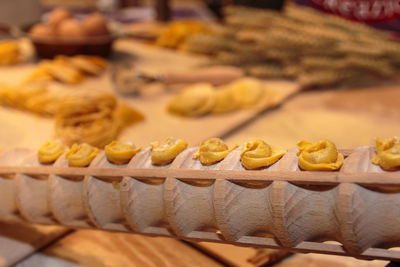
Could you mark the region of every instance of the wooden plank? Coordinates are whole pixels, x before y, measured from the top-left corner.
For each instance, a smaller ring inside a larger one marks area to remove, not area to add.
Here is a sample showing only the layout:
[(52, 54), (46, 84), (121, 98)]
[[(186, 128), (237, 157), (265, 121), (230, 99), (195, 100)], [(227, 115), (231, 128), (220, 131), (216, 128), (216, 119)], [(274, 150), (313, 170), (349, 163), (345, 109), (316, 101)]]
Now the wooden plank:
[(328, 267), (339, 267), (337, 266), (346, 267), (383, 267), (390, 263), (388, 261), (376, 260), (367, 261), (363, 260), (359, 260), (354, 258), (337, 256), (331, 255), (325, 255), (309, 253), (310, 254), (297, 254), (294, 256), (290, 257), (275, 265), (275, 267), (298, 267), (296, 266), (309, 267), (321, 266)]
[[(311, 254), (299, 254), (283, 260), (274, 266), (284, 267), (301, 266), (307, 267), (322, 266), (335, 266), (354, 267), (358, 266), (367, 267), (385, 267), (389, 262), (378, 260), (368, 261), (358, 260), (353, 258), (330, 255)], [(228, 245), (210, 243), (206, 242), (201, 242), (192, 244), (217, 258), (227, 265), (232, 266), (248, 267), (255, 266), (246, 260), (254, 255), (255, 250), (251, 248), (245, 248)], [(38, 252), (15, 266), (19, 267), (42, 266), (67, 267), (74, 267), (83, 266), (82, 264), (61, 258), (54, 255), (50, 255), (45, 252)], [(100, 260), (103, 256), (99, 254), (97, 256)]]
[(17, 267), (23, 267), (42, 266), (63, 267), (75, 267), (84, 266), (82, 265), (65, 260), (39, 252), (37, 252), (31, 256), (15, 265)]
[(240, 247), (231, 245), (214, 243), (208, 242), (192, 242), (192, 244), (202, 250), (230, 266), (249, 267), (254, 266), (250, 262), (249, 264), (248, 259), (252, 257), (256, 254), (256, 250), (254, 248)]
[(173, 239), (163, 238), (154, 238), (132, 234), (118, 233), (111, 233), (89, 230), (81, 230), (69, 235), (43, 251), (47, 255), (58, 257), (68, 261), (86, 266), (94, 266), (98, 267), (103, 266), (220, 266), (222, 265), (182, 242)]
[(38, 250), (53, 240), (60, 237), (68, 232), (66, 228), (58, 226), (48, 226), (29, 224), (21, 222), (0, 222), (0, 266), (7, 266), (12, 265)]

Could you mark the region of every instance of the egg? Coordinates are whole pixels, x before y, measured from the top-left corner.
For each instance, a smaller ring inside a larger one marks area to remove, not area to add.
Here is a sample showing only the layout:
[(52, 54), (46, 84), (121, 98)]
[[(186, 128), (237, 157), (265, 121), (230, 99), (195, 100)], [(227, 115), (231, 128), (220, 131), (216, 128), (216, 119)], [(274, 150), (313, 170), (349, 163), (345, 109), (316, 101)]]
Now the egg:
[(61, 37), (85, 37), (85, 32), (82, 26), (77, 20), (73, 19), (68, 19), (60, 23), (60, 24), (57, 29), (57, 34)]
[(50, 13), (48, 23), (49, 24), (55, 27), (59, 26), (61, 23), (61, 22), (66, 20), (72, 18), (72, 14), (67, 9), (63, 8), (58, 8), (56, 9)]
[(32, 36), (39, 37), (53, 37), (55, 36), (55, 32), (53, 27), (49, 25), (45, 24), (35, 24), (30, 31), (30, 33)]
[(106, 35), (110, 32), (108, 31), (107, 26), (107, 22), (104, 16), (99, 13), (94, 13), (90, 15), (83, 21), (83, 27), (87, 35), (93, 36)]

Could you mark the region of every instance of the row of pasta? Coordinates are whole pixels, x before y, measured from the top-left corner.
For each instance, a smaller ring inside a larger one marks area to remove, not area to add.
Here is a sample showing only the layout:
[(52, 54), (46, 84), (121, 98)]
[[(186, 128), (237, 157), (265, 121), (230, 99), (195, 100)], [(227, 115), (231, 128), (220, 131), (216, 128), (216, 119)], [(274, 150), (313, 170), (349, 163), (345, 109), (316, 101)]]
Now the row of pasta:
[[(318, 142), (313, 143), (306, 141), (301, 141), (297, 144), (298, 150), (298, 164), (301, 170), (314, 171), (336, 171), (340, 169), (344, 161), (344, 157), (337, 149), (333, 142), (326, 140), (322, 140)], [(98, 154), (101, 150), (86, 143), (80, 144), (73, 144), (69, 149), (59, 140), (48, 141), (38, 149), (38, 161), (42, 164), (53, 164), (61, 155), (65, 154), (69, 167), (87, 167)], [(267, 168), (277, 162), (286, 152), (286, 150), (273, 147), (264, 141), (259, 139), (245, 143), (241, 149), (240, 157), (242, 166), (246, 169), (253, 170)], [(170, 137), (161, 142), (155, 142), (151, 143), (151, 164), (155, 166), (166, 166), (172, 163), (176, 157), (188, 147), (188, 143), (181, 139)], [(392, 137), (385, 140), (379, 139), (376, 140), (376, 156), (372, 159), (372, 163), (380, 165), (382, 169), (391, 171), (400, 169), (400, 138), (396, 137)], [(208, 166), (213, 165), (223, 160), (230, 153), (239, 147), (236, 145), (230, 148), (220, 138), (212, 138), (201, 143), (196, 152), (191, 156), (195, 160), (199, 160), (203, 166)], [(129, 163), (130, 161), (141, 149), (130, 143), (123, 143), (114, 141), (104, 147), (104, 152), (109, 163), (117, 165), (124, 165)]]

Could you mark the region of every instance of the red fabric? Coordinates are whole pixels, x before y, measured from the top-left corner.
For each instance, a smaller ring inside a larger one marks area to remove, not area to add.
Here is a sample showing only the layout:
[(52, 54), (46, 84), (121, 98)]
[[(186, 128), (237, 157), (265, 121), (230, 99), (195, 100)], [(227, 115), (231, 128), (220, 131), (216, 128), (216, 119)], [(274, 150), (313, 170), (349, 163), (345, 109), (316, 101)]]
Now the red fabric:
[(320, 7), (326, 11), (334, 13), (350, 19), (361, 21), (383, 21), (395, 19), (400, 17), (400, 0), (311, 0), (312, 2)]
[(310, 6), (323, 11), (341, 16), (348, 19), (367, 23), (375, 27), (400, 33), (400, 0), (295, 0), (296, 3), (303, 5)]

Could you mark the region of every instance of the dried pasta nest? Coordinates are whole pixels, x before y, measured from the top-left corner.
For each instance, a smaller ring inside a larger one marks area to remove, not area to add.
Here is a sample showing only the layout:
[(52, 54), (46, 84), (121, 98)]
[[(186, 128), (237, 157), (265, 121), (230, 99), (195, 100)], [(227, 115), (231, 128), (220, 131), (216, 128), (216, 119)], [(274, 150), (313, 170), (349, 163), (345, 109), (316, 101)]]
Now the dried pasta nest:
[(142, 116), (123, 104), (117, 102), (114, 96), (110, 94), (97, 92), (96, 94), (92, 94), (81, 97), (75, 96), (68, 99), (61, 103), (56, 116), (55, 135), (62, 140), (68, 145), (75, 143), (87, 143), (98, 147), (102, 147), (114, 140), (121, 128), (131, 122), (129, 120), (141, 120)]
[(62, 90), (58, 88), (50, 88), (44, 83), (40, 82), (36, 82), (15, 87), (4, 86), (0, 87), (0, 104), (30, 111), (37, 114), (56, 117), (55, 136), (61, 140), (67, 145), (85, 142), (93, 146), (102, 147), (115, 139), (122, 128), (136, 122), (140, 121), (144, 118), (141, 114), (125, 104), (116, 100), (115, 96), (109, 93), (89, 89), (76, 91)]
[(107, 65), (106, 60), (96, 56), (89, 56), (80, 55), (72, 57), (58, 56), (52, 60), (45, 60), (39, 63), (39, 64), (36, 68), (25, 80), (28, 83), (36, 81), (50, 81), (54, 80), (59, 81), (63, 83), (70, 84), (77, 84), (82, 82), (88, 75), (93, 76), (97, 76), (101, 74), (105, 69)]

